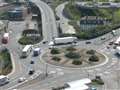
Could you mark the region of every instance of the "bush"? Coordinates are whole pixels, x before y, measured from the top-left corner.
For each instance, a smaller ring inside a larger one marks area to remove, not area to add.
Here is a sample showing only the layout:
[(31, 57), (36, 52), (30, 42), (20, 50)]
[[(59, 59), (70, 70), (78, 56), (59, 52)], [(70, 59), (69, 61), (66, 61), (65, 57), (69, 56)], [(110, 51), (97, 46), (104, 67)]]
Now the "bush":
[(18, 42), (23, 45), (31, 44), (35, 44), (39, 43), (42, 38), (40, 37), (34, 37), (30, 36), (32, 37), (22, 36), (24, 37), (20, 38)]
[(78, 53), (72, 52), (70, 52), (64, 55), (68, 58), (75, 59), (80, 58), (80, 54)]
[(81, 65), (82, 63), (83, 62), (78, 60), (74, 60), (73, 59), (72, 64), (77, 65)]
[(77, 49), (75, 48), (71, 46), (72, 47), (69, 47), (65, 50), (70, 51), (75, 51)]
[(12, 63), (10, 54), (8, 49), (6, 48), (4, 48), (0, 53), (0, 62), (3, 62), (2, 68), (1, 66), (2, 72), (0, 74), (5, 75), (11, 72), (12, 68)]
[(97, 78), (93, 79), (92, 82), (93, 84), (104, 85), (104, 83), (102, 79), (100, 77), (99, 79)]
[(85, 53), (93, 55), (95, 54), (95, 50), (89, 50)]
[(51, 49), (51, 52), (49, 53), (54, 54), (59, 54), (60, 53), (59, 49), (55, 48)]
[(56, 56), (55, 56), (51, 58), (53, 59), (51, 60), (58, 61), (58, 62), (62, 59)]
[(92, 55), (89, 59), (89, 61), (94, 62), (100, 61), (99, 60), (98, 56), (94, 55)]

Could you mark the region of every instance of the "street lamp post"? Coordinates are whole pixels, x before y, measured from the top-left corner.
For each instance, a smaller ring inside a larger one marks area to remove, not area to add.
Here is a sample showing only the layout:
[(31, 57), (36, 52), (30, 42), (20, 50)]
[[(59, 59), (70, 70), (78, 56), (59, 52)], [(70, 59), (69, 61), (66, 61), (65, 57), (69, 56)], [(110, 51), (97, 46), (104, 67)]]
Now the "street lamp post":
[(45, 67), (46, 71), (45, 69), (45, 75), (47, 78), (48, 74), (48, 70), (47, 72), (48, 68), (48, 65), (46, 63)]

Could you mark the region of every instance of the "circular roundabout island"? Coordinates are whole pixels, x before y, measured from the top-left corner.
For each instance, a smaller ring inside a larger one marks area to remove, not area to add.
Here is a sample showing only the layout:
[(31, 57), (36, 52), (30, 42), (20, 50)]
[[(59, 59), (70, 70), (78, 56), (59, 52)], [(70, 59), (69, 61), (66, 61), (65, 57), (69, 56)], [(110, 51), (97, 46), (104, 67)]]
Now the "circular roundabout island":
[(76, 68), (85, 68), (94, 67), (102, 64), (106, 62), (107, 60), (104, 54), (97, 52), (96, 50), (90, 49), (89, 50), (87, 49), (80, 48), (71, 46), (70, 47), (62, 48), (53, 48), (49, 50), (45, 53), (42, 56), (42, 60), (43, 60), (47, 63), (53, 65), (61, 67)]

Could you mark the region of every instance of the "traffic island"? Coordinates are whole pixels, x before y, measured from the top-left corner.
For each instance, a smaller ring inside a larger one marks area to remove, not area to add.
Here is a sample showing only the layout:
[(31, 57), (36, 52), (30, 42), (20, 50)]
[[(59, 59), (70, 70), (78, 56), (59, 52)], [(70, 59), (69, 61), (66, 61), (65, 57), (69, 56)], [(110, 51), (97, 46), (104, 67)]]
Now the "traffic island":
[[(73, 47), (68, 47), (64, 48), (58, 48), (60, 49), (55, 48), (47, 51), (42, 57), (42, 61), (43, 60), (47, 63), (57, 66), (63, 67), (76, 68), (83, 68), (95, 66), (103, 63), (106, 62), (106, 57), (102, 54), (94, 50), (89, 50), (81, 48)], [(53, 55), (53, 51), (55, 52)]]
[(13, 70), (11, 58), (9, 50), (5, 48), (4, 50), (3, 48), (0, 52), (0, 74), (3, 75), (8, 75), (10, 72), (11, 74), (12, 68)]

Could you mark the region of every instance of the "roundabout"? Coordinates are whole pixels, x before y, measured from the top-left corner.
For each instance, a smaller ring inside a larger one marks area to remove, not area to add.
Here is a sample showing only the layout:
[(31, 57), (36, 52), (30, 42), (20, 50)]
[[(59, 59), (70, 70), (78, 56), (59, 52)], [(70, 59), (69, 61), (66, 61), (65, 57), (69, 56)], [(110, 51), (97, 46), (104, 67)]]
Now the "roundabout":
[[(59, 48), (60, 49), (54, 48), (57, 50), (58, 50), (59, 53), (55, 54), (50, 53), (52, 52), (52, 49), (45, 52), (41, 57), (41, 58), (43, 62), (53, 66), (64, 68), (75, 69), (88, 69), (95, 68), (99, 67), (108, 63), (109, 59), (106, 55), (99, 52), (95, 50), (91, 50), (79, 48), (74, 47), (72, 48), (73, 47), (70, 47), (66, 48), (61, 48), (63, 49)], [(92, 60), (94, 59), (97, 59), (97, 61)], [(72, 49), (76, 49), (74, 50), (72, 51)], [(70, 49), (71, 49), (71, 50), (67, 50)], [(92, 59), (91, 61), (89, 60)]]

